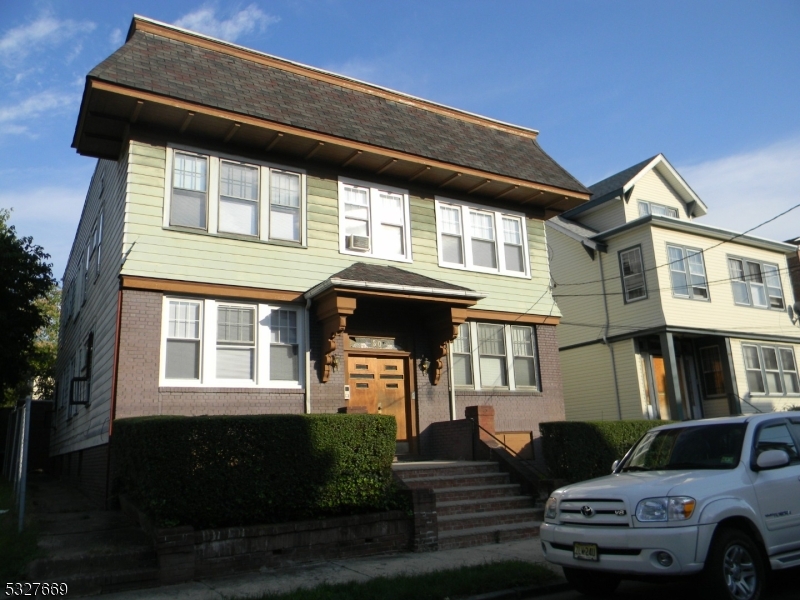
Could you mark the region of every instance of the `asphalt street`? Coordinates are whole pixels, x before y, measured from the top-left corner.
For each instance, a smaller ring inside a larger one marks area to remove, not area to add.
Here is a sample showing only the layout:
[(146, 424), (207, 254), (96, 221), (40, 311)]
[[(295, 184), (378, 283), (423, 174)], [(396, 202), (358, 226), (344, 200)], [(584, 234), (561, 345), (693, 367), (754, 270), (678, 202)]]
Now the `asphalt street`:
[[(697, 589), (696, 581), (686, 581), (655, 584), (630, 581), (624, 581), (612, 597), (621, 600), (637, 600), (641, 599), (654, 600), (708, 600), (708, 594)], [(800, 567), (779, 572), (773, 574), (768, 591), (763, 600), (798, 600), (800, 596)], [(540, 599), (555, 600), (587, 600), (587, 597), (575, 591), (568, 591), (544, 596), (536, 596)]]

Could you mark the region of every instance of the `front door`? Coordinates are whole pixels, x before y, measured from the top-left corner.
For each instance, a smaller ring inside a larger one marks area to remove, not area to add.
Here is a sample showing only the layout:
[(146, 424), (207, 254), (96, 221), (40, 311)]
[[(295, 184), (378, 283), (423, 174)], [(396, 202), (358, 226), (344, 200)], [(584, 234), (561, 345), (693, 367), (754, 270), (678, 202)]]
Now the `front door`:
[(667, 420), (670, 419), (670, 412), (667, 391), (667, 387), (665, 365), (663, 357), (657, 356), (652, 356), (652, 361), (655, 397), (659, 413), (659, 418)]
[(410, 408), (405, 358), (377, 356), (347, 356), (347, 382), (350, 387), (350, 406), (364, 406), (369, 414), (382, 414), (394, 416), (397, 423), (397, 454), (406, 454), (410, 451), (409, 440)]

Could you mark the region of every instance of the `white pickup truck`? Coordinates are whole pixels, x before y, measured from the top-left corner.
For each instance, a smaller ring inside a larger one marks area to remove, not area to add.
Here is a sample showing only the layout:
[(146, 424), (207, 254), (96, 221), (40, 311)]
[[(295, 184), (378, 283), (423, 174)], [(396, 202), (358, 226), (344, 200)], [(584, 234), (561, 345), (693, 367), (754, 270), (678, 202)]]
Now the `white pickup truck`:
[(762, 597), (768, 569), (783, 569), (800, 565), (800, 411), (689, 421), (658, 427), (648, 432), (619, 462), (615, 462), (611, 475), (558, 488), (548, 500), (540, 536), (545, 555), (548, 561), (562, 566), (567, 579), (579, 592), (595, 596), (611, 595), (622, 579), (699, 574), (715, 597), (739, 600), (757, 600)]

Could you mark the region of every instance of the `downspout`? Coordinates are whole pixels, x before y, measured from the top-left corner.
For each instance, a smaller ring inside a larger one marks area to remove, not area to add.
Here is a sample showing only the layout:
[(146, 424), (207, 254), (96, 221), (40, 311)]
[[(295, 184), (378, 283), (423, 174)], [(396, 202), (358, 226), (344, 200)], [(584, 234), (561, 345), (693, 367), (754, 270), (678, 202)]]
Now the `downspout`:
[(305, 382), (304, 405), (304, 410), (305, 414), (311, 414), (311, 382), (310, 333), (310, 309), (312, 301), (309, 297), (306, 300), (304, 319), (305, 339)]
[(610, 353), (614, 386), (615, 393), (618, 411), (618, 419), (622, 421), (622, 413), (615, 358), (615, 354), (612, 346), (608, 341), (608, 336), (610, 328), (610, 319), (604, 274), (602, 259), (603, 252), (598, 252), (598, 260), (599, 268), (606, 322), (605, 327), (605, 331), (603, 335), (603, 343), (607, 345)]
[(448, 376), (449, 390), (450, 412), (450, 420), (452, 421), (457, 419), (456, 412), (456, 403), (454, 382), (454, 378), (452, 354), (452, 342), (448, 342)]

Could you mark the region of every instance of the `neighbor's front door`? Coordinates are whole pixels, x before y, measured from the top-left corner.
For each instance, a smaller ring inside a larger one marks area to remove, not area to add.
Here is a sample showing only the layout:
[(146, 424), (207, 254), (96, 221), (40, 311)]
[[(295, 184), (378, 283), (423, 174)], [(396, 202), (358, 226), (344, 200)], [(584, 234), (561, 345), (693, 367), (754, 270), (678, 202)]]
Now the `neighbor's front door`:
[(369, 414), (383, 414), (395, 417), (397, 424), (397, 454), (409, 453), (409, 399), (405, 358), (377, 356), (347, 356), (347, 383), (350, 387), (350, 406), (364, 406)]

